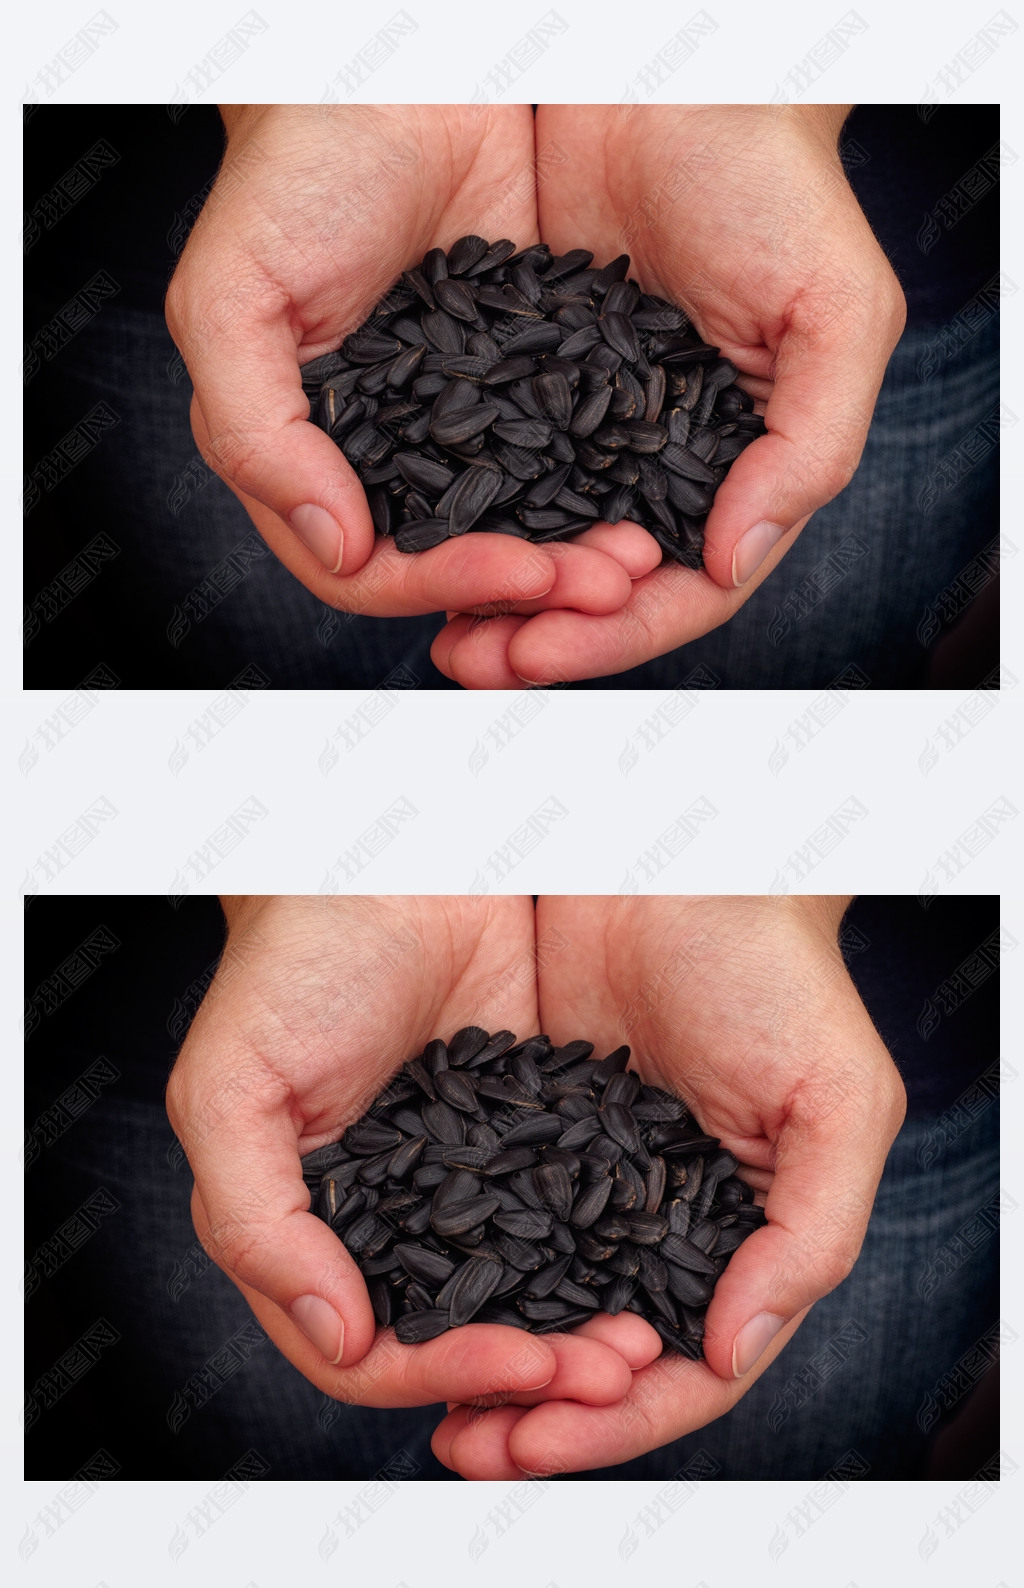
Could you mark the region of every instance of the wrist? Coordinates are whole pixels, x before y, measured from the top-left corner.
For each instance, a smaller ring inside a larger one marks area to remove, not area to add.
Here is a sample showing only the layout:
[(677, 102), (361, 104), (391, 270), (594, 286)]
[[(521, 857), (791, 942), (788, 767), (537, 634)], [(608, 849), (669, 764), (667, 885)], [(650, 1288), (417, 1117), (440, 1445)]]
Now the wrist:
[(237, 105), (225, 104), (218, 107), (224, 125), (226, 136), (229, 142), (250, 136), (257, 125), (273, 107), (262, 105)]
[(833, 941), (837, 939), (841, 922), (856, 895), (835, 896), (788, 896), (784, 901)]
[(221, 896), (219, 899), (229, 933), (247, 930), (267, 901), (269, 896)]
[(837, 148), (841, 131), (850, 114), (855, 107), (850, 104), (830, 105), (796, 105), (787, 107), (794, 119), (809, 129), (829, 147), (830, 151), (835, 152)]

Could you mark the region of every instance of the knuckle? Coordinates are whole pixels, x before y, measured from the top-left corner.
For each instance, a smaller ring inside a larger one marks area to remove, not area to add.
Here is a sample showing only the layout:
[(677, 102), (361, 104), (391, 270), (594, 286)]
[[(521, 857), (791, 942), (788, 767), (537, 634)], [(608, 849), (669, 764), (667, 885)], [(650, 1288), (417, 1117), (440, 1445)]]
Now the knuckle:
[(907, 321), (907, 301), (903, 291), (894, 275), (890, 271), (888, 285), (883, 304), (883, 313), (893, 344), (900, 339)]
[(210, 438), (206, 448), (207, 462), (223, 477), (231, 480), (246, 494), (258, 497), (267, 469), (268, 448), (232, 426)]
[(848, 1277), (859, 1255), (860, 1242), (853, 1239), (843, 1239), (823, 1253), (819, 1261), (818, 1275), (826, 1293), (834, 1289)]
[(827, 493), (829, 500), (838, 495), (850, 482), (856, 470), (858, 459), (845, 451), (831, 456), (822, 463), (819, 475), (821, 489)]
[(898, 1073), (894, 1070), (882, 1104), (888, 1123), (891, 1136), (895, 1138), (903, 1124), (907, 1110), (907, 1096), (906, 1089)]
[(178, 342), (181, 328), (184, 307), (182, 295), (182, 290), (178, 284), (178, 277), (176, 274), (170, 284), (165, 298), (164, 309), (166, 323), (173, 339)]

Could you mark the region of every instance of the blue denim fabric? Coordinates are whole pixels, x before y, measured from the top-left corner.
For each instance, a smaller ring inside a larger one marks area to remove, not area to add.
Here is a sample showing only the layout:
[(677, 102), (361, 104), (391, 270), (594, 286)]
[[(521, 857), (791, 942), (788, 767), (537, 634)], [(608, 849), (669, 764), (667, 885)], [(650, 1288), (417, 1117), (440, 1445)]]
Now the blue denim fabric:
[[(29, 413), (40, 413), (43, 444), (52, 445), (99, 401), (107, 404), (119, 420), (29, 519), (29, 535), (53, 512), (76, 549), (102, 530), (120, 549), (78, 601), (105, 600), (102, 616), (137, 648), (126, 686), (148, 684), (151, 672), (174, 684), (208, 686), (228, 684), (255, 664), (273, 688), (374, 688), (401, 667), (424, 688), (455, 688), (429, 662), (429, 646), (443, 618), (381, 619), (339, 615), (316, 600), (271, 556), (236, 499), (199, 459), (189, 425), (189, 384), (160, 316), (110, 302), (29, 388)], [(996, 455), (982, 427), (998, 403), (998, 331), (993, 319), (949, 358), (939, 350), (937, 326), (908, 330), (891, 361), (860, 468), (847, 491), (815, 515), (786, 559), (727, 625), (640, 668), (573, 687), (673, 687), (703, 664), (723, 688), (826, 687), (841, 678), (851, 687), (914, 687), (923, 681), (930, 643), (963, 600), (941, 594), (996, 536)]]
[[(392, 1462), (391, 1473), (417, 1479), (453, 1477), (430, 1454), (429, 1439), (445, 1407), (377, 1411), (335, 1403), (315, 1390), (262, 1335), (238, 1290), (198, 1247), (189, 1214), (191, 1175), (159, 1104), (113, 1087), (60, 1142), (61, 1175), (86, 1198), (101, 1186), (121, 1204), (74, 1258), (76, 1283), (87, 1277), (103, 1315), (121, 1336), (101, 1365), (68, 1392), (86, 1457), (101, 1444), (122, 1463), (124, 1478), (220, 1477), (249, 1450), (268, 1464), (267, 1478), (368, 1478)], [(793, 1341), (732, 1412), (705, 1429), (623, 1466), (578, 1474), (589, 1478), (669, 1478), (703, 1452), (696, 1470), (717, 1478), (818, 1478), (853, 1451), (871, 1478), (920, 1478), (941, 1400), (931, 1395), (940, 1378), (997, 1319), (995, 1219), (978, 1211), (990, 1207), (998, 1185), (997, 1109), (994, 1104), (957, 1139), (940, 1143), (930, 1119), (909, 1122), (890, 1153), (860, 1260), (847, 1281), (813, 1309)], [(58, 1476), (33, 1464), (46, 1434), (29, 1434), (26, 1471), (32, 1476)]]

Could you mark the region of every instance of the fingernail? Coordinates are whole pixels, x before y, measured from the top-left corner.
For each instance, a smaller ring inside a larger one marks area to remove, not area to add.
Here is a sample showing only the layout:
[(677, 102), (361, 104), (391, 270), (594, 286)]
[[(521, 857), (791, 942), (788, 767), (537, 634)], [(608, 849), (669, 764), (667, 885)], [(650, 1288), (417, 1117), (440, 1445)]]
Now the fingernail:
[(734, 1343), (733, 1358), (733, 1371), (735, 1377), (742, 1377), (752, 1369), (772, 1340), (787, 1321), (783, 1318), (764, 1311), (751, 1319), (739, 1332)]
[(786, 526), (768, 521), (761, 521), (745, 533), (734, 549), (732, 570), (733, 584), (740, 587), (751, 578), (776, 544), (787, 532)]
[(306, 1295), (298, 1298), (290, 1308), (291, 1316), (300, 1329), (332, 1365), (336, 1365), (340, 1360), (343, 1351), (344, 1337), (344, 1323), (333, 1308), (323, 1298), (313, 1295)]
[(296, 535), (313, 553), (329, 572), (337, 573), (341, 566), (344, 544), (341, 528), (327, 510), (315, 504), (303, 504), (292, 511), (289, 522)]

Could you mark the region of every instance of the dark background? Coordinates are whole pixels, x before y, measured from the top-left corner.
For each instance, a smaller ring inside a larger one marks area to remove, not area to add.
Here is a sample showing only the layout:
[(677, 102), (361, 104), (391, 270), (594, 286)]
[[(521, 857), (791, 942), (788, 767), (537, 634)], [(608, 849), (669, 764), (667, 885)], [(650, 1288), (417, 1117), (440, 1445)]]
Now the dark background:
[[(98, 271), (105, 270), (120, 286), (112, 305), (159, 315), (168, 281), (220, 161), (223, 144), (220, 116), (213, 107), (166, 108), (162, 106), (34, 107), (25, 127), (26, 345)], [(940, 326), (948, 322), (998, 268), (998, 189), (994, 185), (965, 218), (941, 232), (942, 248), (923, 253), (917, 237), (926, 215), (999, 137), (998, 106), (927, 106), (924, 120), (915, 106), (859, 106), (843, 132), (850, 181), (907, 294), (910, 326)], [(26, 651), (25, 686), (70, 688), (103, 663), (125, 687), (211, 686), (229, 680), (190, 676), (187, 660), (166, 639), (167, 616), (181, 592), (150, 592), (151, 575), (129, 543), (55, 619), (42, 625)], [(118, 541), (117, 526), (96, 512), (90, 481), (102, 470), (118, 474), (118, 489), (131, 490), (131, 426), (124, 422), (105, 436), (92, 454), (32, 506), (26, 539), (25, 597), (28, 604), (98, 532), (107, 531)], [(995, 667), (996, 589), (991, 583), (957, 624), (934, 640), (925, 680), (928, 687), (976, 686)], [(80, 352), (73, 341), (32, 372), (26, 391), (26, 476), (83, 415), (82, 397), (71, 399), (65, 372)], [(103, 138), (121, 156), (75, 205), (48, 227), (31, 218), (38, 204), (81, 156)], [(167, 379), (179, 389), (189, 389), (180, 358), (167, 336)], [(102, 350), (103, 305), (87, 334), (90, 345)], [(996, 534), (994, 522), (979, 545)]]
[[(165, 1317), (179, 1324), (186, 1307), (167, 1308), (165, 1292), (177, 1264), (195, 1240), (186, 1214), (190, 1174), (162, 1108), (167, 1076), (222, 951), (224, 931), (219, 905), (213, 898), (186, 898), (175, 910), (165, 897), (34, 899), (26, 919), (26, 1388), (30, 1389), (99, 1317), (122, 1323), (122, 1338), (32, 1424), (27, 1434), (26, 1477), (71, 1475), (101, 1447), (120, 1462), (122, 1477), (193, 1477), (210, 1469), (199, 1417), (171, 1436), (165, 1419), (175, 1391), (188, 1375), (170, 1338), (148, 1341), (127, 1324), (134, 1300), (147, 1311), (146, 1287), (159, 1290)], [(953, 1013), (932, 995), (999, 926), (997, 898), (935, 898), (925, 910), (917, 899), (863, 896), (850, 909), (841, 938), (851, 974), (906, 1083), (912, 1118), (935, 1119), (997, 1061), (999, 1050), (997, 974), (990, 975)], [(935, 1427), (928, 1476), (966, 1476), (999, 1445), (994, 1370)], [(39, 1251), (105, 1182), (105, 1163), (122, 1204), (55, 1267)], [(182, 1189), (172, 1234), (149, 1189), (146, 1153), (165, 1178), (168, 1160)], [(118, 1075), (88, 1103), (69, 1101), (67, 1092), (101, 1056)], [(68, 958), (89, 939), (120, 945), (93, 956), (95, 968), (72, 988), (66, 981)], [(975, 1278), (978, 1331), (999, 1317), (997, 1279), (983, 1273)], [(63, 1093), (62, 1128), (44, 1125)], [(126, 1162), (137, 1182), (124, 1194)]]

